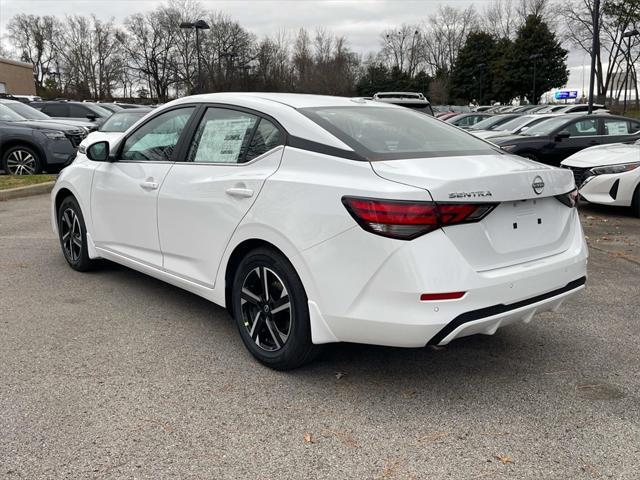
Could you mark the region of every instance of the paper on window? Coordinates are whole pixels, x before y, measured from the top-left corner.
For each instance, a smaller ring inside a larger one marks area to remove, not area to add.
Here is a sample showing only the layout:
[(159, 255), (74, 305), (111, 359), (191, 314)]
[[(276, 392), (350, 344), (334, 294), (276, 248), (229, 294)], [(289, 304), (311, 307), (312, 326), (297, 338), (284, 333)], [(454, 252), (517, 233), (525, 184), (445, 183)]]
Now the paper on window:
[(202, 133), (194, 162), (220, 163), (236, 163), (240, 154), (241, 148), (248, 129), (252, 128), (255, 120), (251, 118), (239, 118), (235, 119), (216, 119), (208, 120)]

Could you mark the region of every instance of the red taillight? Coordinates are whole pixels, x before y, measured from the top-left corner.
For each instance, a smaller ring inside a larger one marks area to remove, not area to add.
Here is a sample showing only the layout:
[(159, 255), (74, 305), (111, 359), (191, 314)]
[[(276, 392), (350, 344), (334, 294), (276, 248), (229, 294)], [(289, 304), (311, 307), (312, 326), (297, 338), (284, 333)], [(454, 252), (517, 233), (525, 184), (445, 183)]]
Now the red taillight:
[(444, 226), (478, 221), (488, 214), (495, 206), (495, 204), (475, 204), (443, 203), (408, 201), (400, 201), (351, 197), (343, 197), (343, 203), (352, 216), (365, 230), (380, 235), (398, 239), (410, 240)]

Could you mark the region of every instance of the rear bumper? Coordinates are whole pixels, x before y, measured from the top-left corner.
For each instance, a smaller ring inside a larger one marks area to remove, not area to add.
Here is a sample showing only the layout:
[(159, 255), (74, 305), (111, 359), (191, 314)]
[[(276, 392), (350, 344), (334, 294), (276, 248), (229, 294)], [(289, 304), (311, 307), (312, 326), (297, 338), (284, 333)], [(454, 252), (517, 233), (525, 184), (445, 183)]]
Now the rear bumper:
[(556, 290), (508, 305), (501, 304), (461, 314), (447, 325), (430, 340), (428, 344), (439, 345), (445, 345), (456, 338), (477, 334), (494, 334), (499, 327), (513, 323), (520, 322), (529, 323), (535, 314), (546, 311), (557, 311), (566, 299), (584, 289), (586, 282), (586, 277), (581, 277)]
[[(309, 298), (319, 310), (312, 315), (312, 338), (315, 343), (342, 341), (401, 347), (422, 347), (428, 344), (444, 345), (455, 338), (478, 333), (493, 334), (499, 327), (519, 321), (529, 322), (536, 313), (558, 309), (564, 301), (584, 288), (588, 253), (578, 216), (574, 215), (574, 226), (568, 248), (559, 253), (527, 262), (486, 271), (476, 271), (462, 256), (444, 232), (436, 231), (410, 242), (393, 242), (368, 234), (357, 228), (344, 233), (336, 246), (331, 240), (304, 252), (305, 261), (314, 273), (314, 285), (308, 289)], [(420, 294), (465, 291), (463, 298), (454, 300), (420, 301)]]

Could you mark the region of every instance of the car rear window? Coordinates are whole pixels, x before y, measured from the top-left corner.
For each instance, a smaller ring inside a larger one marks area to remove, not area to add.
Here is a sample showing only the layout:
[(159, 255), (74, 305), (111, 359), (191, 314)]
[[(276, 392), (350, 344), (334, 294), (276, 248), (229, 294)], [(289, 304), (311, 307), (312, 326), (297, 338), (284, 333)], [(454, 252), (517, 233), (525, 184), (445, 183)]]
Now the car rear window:
[(325, 107), (299, 109), (303, 114), (351, 147), (361, 156), (369, 161), (478, 154), (491, 154), (499, 151), (486, 142), (432, 117), (404, 108), (365, 106)]
[(133, 110), (123, 111), (115, 113), (109, 117), (103, 125), (99, 129), (100, 131), (107, 132), (124, 132), (132, 125), (148, 113), (146, 110), (140, 112)]

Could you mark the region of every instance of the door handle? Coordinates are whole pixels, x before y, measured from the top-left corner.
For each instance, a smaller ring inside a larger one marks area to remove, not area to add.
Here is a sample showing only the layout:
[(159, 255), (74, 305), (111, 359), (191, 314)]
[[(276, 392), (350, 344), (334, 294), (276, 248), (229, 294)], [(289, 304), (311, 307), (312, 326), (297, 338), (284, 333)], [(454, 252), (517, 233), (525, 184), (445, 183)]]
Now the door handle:
[(231, 196), (241, 198), (249, 198), (253, 196), (254, 192), (252, 189), (246, 188), (237, 187), (234, 187), (226, 189), (226, 193)]
[(154, 190), (158, 189), (159, 186), (158, 183), (151, 181), (144, 181), (140, 183), (140, 186), (144, 189), (150, 190)]

